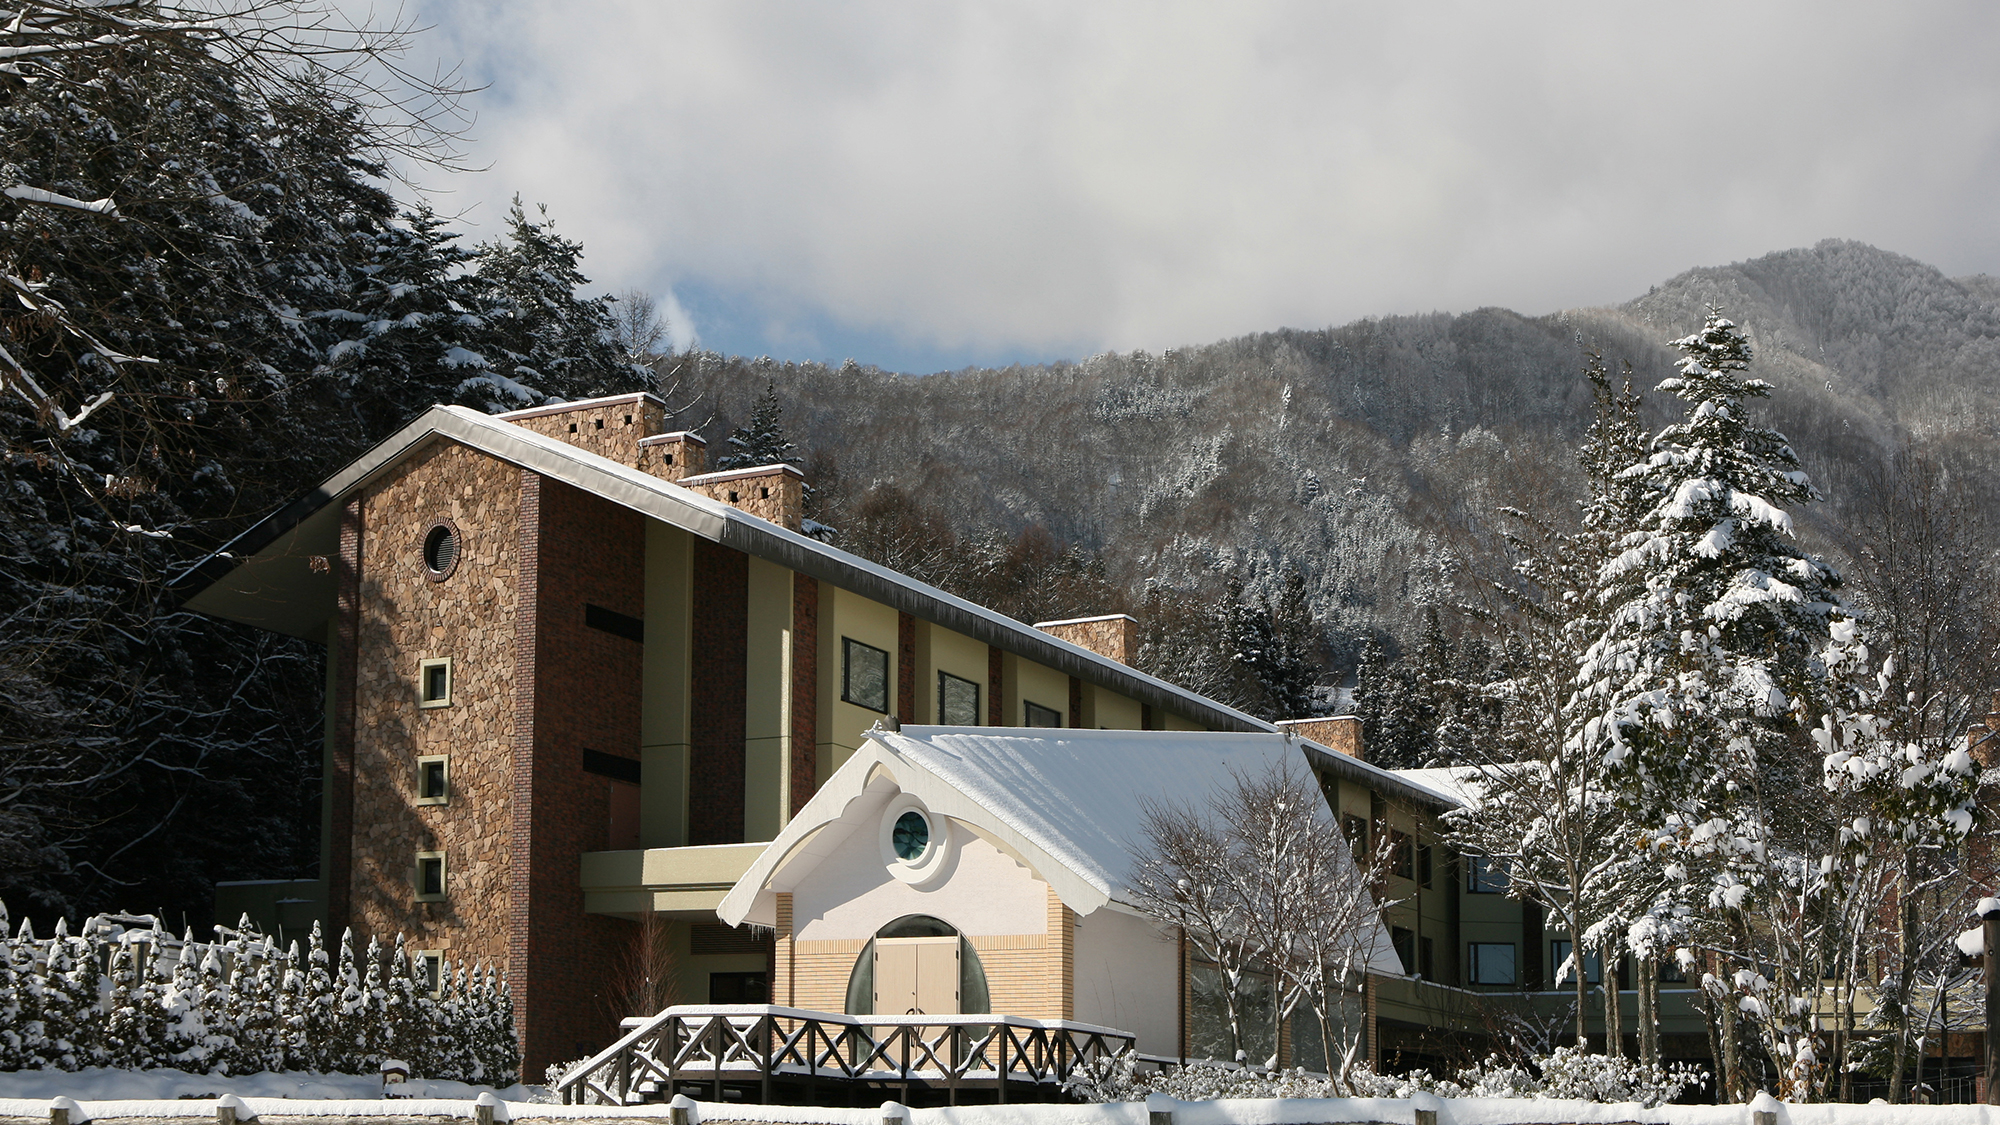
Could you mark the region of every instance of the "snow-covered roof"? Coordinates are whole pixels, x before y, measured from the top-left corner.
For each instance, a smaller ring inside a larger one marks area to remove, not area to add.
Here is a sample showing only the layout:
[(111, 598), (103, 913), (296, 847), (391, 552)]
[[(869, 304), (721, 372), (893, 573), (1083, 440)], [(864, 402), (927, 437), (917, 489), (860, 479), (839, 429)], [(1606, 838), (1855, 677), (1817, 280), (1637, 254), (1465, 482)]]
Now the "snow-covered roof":
[[(1200, 806), (1232, 785), (1237, 774), (1259, 772), (1290, 757), (1304, 768), (1303, 743), (1280, 734), (1257, 732), (1175, 732), (1077, 729), (907, 726), (898, 731), (874, 730), (770, 845), (723, 900), (717, 914), (730, 925), (775, 917), (770, 891), (787, 888), (848, 838), (828, 831), (855, 802), (878, 796), (888, 781), (932, 810), (972, 826), (1014, 851), (1080, 916), (1108, 906), (1130, 912), (1129, 876), (1149, 803), (1182, 803)], [(1402, 973), (1384, 933), (1375, 945), (1373, 972)], [(1326, 831), (1338, 831), (1329, 814)]]
[(1472, 767), (1455, 766), (1448, 767), (1413, 769), (1399, 769), (1388, 771), (1415, 786), (1435, 794), (1443, 800), (1459, 805), (1468, 803), (1469, 795), (1466, 785), (1477, 775), (1478, 770)]
[(452, 440), (589, 492), (705, 538), (852, 591), (1002, 649), (1211, 726), (1248, 730), (1273, 729), (1261, 720), (850, 553), (593, 452), (469, 408), (437, 405), (302, 497), (251, 528), (174, 580), (173, 587), (192, 610), (301, 637), (319, 640), (337, 598), (332, 568), (312, 569), (338, 552), (339, 502), (434, 440)]

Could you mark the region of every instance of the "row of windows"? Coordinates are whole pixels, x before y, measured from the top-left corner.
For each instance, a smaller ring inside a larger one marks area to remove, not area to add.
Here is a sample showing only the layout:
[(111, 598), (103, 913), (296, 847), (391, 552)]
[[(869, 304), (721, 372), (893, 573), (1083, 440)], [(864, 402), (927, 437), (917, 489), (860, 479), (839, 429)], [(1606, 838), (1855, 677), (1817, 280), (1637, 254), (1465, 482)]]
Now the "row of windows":
[[(1486, 985), (1515, 985), (1517, 980), (1515, 943), (1468, 943), (1467, 977), (1468, 983)], [(1603, 963), (1600, 954), (1590, 953), (1583, 957), (1586, 983), (1602, 984), (1604, 977)], [(1550, 966), (1559, 968), (1571, 955), (1571, 942), (1566, 939), (1553, 939), (1550, 944)], [(1686, 976), (1670, 961), (1661, 963), (1659, 974), (1661, 982), (1683, 982)], [(1573, 968), (1554, 987), (1564, 987), (1574, 984)], [(1420, 972), (1429, 978), (1430, 972), (1427, 964)]]
[[(854, 639), (842, 637), (842, 701), (887, 715), (890, 706), (889, 687), (890, 653)], [(969, 726), (982, 724), (981, 700), (982, 684), (940, 670), (937, 675), (937, 714), (940, 725)], [(1030, 727), (1062, 727), (1061, 711), (1030, 701), (1023, 701), (1023, 725)]]

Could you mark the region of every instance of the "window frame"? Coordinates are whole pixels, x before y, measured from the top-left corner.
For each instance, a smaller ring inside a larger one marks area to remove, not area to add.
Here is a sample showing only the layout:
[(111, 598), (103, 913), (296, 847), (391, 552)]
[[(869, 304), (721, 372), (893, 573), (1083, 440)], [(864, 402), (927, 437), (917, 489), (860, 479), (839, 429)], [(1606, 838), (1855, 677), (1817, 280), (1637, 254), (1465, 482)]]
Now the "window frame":
[[(947, 671), (938, 670), (937, 721), (939, 725), (954, 725), (973, 726), (980, 725), (982, 685), (976, 681), (955, 675)], [(945, 694), (947, 685), (952, 682), (963, 684), (971, 688), (972, 696), (972, 720), (968, 723), (953, 723), (946, 717)]]
[[(1063, 715), (1061, 711), (1023, 698), (1023, 727), (1038, 729), (1063, 729)], [(1033, 721), (1036, 711), (1041, 711), (1053, 717), (1054, 721), (1049, 723), (1037, 723)]]
[[(414, 902), (440, 902), (447, 901), (449, 890), (447, 855), (444, 850), (416, 852), (413, 876)], [(437, 878), (438, 891), (431, 893), (424, 891), (425, 864), (434, 861), (437, 865)]]
[[(451, 657), (420, 658), (417, 691), (419, 709), (432, 709), (452, 706), (455, 676)], [(434, 697), (430, 693), (431, 672), (436, 669), (443, 669), (443, 695)]]
[(426, 981), (429, 985), (427, 995), (432, 999), (438, 999), (443, 995), (445, 984), (444, 966), (445, 960), (444, 951), (440, 949), (416, 950), (413, 957), (413, 966), (420, 982), (419, 987), (423, 988)]
[(1510, 877), (1503, 863), (1478, 854), (1467, 854), (1467, 864), (1466, 894), (1506, 894), (1510, 885)]
[[(424, 755), (416, 758), (417, 774), (415, 804), (419, 806), (441, 806), (449, 804), (451, 789), (449, 755)], [(427, 766), (440, 765), (440, 791), (434, 794), (426, 793)]]
[[(1602, 953), (1585, 953), (1582, 959), (1586, 985), (1601, 985), (1604, 979)], [(1572, 942), (1569, 938), (1550, 939), (1551, 958), (1549, 964), (1551, 973), (1555, 973), (1569, 956)], [(1574, 986), (1574, 979), (1566, 974), (1553, 987), (1557, 989)]]
[[(1519, 967), (1518, 946), (1512, 942), (1467, 942), (1466, 978), (1469, 985), (1518, 987)], [(1507, 980), (1491, 980), (1481, 979), (1482, 968), (1480, 950), (1506, 948), (1509, 961)]]
[[(884, 715), (889, 714), (890, 691), (893, 665), (889, 651), (881, 649), (850, 637), (842, 636), (841, 701)], [(853, 693), (856, 648), (879, 657), (882, 669), (880, 705), (856, 698)]]

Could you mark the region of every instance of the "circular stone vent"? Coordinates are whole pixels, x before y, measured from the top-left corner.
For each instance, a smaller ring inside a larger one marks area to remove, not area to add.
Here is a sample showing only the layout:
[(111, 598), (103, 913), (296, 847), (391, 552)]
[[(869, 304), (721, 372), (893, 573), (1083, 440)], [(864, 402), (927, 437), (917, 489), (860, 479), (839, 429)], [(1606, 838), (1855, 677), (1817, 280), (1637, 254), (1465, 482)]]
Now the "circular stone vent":
[(424, 563), (432, 579), (442, 579), (450, 575), (458, 562), (460, 551), (459, 535), (456, 528), (449, 523), (441, 521), (430, 528), (426, 535), (423, 546)]

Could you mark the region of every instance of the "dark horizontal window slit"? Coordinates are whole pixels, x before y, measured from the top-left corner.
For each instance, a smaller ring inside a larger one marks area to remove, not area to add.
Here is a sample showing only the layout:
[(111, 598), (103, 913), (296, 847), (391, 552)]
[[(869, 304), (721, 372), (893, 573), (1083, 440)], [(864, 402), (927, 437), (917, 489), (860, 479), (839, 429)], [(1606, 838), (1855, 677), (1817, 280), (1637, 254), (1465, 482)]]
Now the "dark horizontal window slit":
[(583, 769), (587, 772), (630, 784), (639, 784), (641, 779), (640, 761), (585, 748), (582, 759)]
[(643, 644), (644, 622), (640, 619), (593, 604), (586, 604), (585, 625)]

